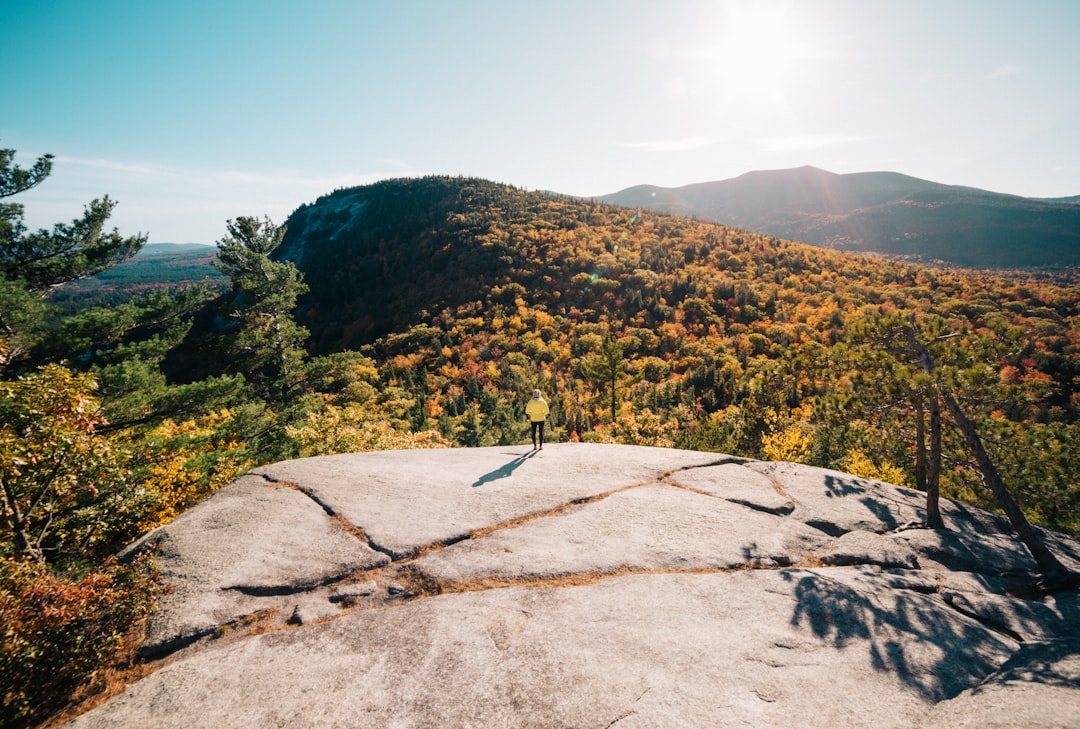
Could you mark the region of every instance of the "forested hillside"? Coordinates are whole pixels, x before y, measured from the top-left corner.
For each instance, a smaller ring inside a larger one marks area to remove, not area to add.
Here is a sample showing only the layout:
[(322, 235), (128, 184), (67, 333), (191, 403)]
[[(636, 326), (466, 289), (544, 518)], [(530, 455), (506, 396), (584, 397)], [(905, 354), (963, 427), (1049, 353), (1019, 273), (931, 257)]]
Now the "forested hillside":
[[(433, 428), (460, 445), (519, 442), (525, 394), (536, 384), (549, 395), (559, 438), (606, 439), (717, 450), (753, 457), (798, 460), (914, 485), (915, 412), (926, 380), (906, 342), (907, 331), (934, 349), (941, 378), (977, 420), (1032, 516), (1058, 528), (1077, 530), (1077, 416), (1080, 411), (1080, 366), (1077, 281), (933, 269), (829, 251), (700, 221), (521, 190), (473, 179), (423, 178), (338, 191), (294, 212), (278, 255), (297, 262), (311, 291), (300, 299), (300, 316), (320, 354), (358, 347), (375, 359), (384, 383), (403, 388), (413, 403), (410, 416), (413, 429)], [(957, 432), (946, 432), (945, 494), (981, 503), (990, 502)]]
[(946, 185), (891, 172), (870, 172), (839, 175), (811, 167), (751, 172), (732, 179), (673, 188), (641, 185), (599, 198), (620, 205), (678, 213), (835, 249), (870, 252), (929, 262), (939, 261), (972, 268), (1020, 269), (1053, 268), (1080, 267), (1080, 209), (1075, 198), (1034, 199), (959, 186)]

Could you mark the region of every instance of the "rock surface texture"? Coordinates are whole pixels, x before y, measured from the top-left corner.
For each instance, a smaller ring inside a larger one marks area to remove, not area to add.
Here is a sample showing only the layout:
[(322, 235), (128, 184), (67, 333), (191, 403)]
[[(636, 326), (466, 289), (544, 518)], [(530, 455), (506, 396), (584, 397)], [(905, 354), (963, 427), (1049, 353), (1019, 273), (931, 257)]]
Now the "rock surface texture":
[[(922, 529), (924, 494), (797, 464), (756, 462), (715, 454), (628, 446), (553, 444), (539, 452), (520, 447), (383, 452), (304, 459), (260, 467), (130, 548), (132, 552), (155, 547), (164, 577), (173, 585), (148, 625), (143, 652), (157, 667), (123, 693), (68, 723), (73, 729), (143, 727), (563, 727), (635, 729), (658, 727), (1080, 727), (1080, 601), (1076, 590), (1040, 595), (1030, 589), (1034, 563), (1000, 518), (944, 501), (945, 532)], [(1080, 543), (1047, 532), (1048, 545), (1069, 568), (1080, 571)]]

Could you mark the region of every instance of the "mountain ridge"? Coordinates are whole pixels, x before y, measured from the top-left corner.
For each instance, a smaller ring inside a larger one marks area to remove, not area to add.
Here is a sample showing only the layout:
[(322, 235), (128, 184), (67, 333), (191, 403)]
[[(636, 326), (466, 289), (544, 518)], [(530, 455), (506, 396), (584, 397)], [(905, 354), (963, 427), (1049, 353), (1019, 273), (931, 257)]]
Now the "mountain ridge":
[(810, 166), (789, 169), (752, 171), (731, 179), (667, 188), (651, 185), (639, 185), (595, 198), (600, 202), (671, 212), (825, 247), (942, 262), (973, 268), (1017, 268), (1068, 267), (1080, 264), (1080, 196), (1055, 199), (1031, 198), (929, 181), (895, 172), (882, 171), (838, 174)]

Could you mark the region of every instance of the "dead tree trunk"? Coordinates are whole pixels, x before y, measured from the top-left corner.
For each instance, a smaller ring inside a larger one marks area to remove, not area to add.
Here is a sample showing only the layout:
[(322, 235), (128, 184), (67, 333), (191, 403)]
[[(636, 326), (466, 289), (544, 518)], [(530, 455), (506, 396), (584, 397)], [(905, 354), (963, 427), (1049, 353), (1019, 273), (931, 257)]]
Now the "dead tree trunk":
[(1004, 484), (972, 423), (966, 417), (953, 396), (949, 393), (942, 393), (945, 404), (964, 437), (965, 441), (975, 457), (982, 478), (993, 494), (1019, 536), (1034, 558), (1041, 572), (1046, 575), (1067, 573), (1066, 568), (1055, 558), (1036, 533)]
[(927, 526), (934, 529), (944, 529), (944, 524), (940, 510), (940, 492), (939, 488), (941, 457), (941, 430), (940, 407), (936, 396), (931, 395), (929, 408), (930, 426), (930, 443), (928, 448), (926, 442), (926, 409), (922, 394), (918, 393), (916, 397), (916, 453), (915, 474), (918, 487), (926, 493)]
[(944, 528), (939, 506), (940, 488), (939, 490), (942, 455), (942, 436), (940, 404), (937, 395), (933, 394), (930, 400), (930, 449), (931, 457), (928, 465), (927, 482), (927, 499), (928, 521), (934, 528)]
[[(972, 423), (968, 419), (951, 393), (942, 391), (935, 385), (949, 412), (963, 436), (968, 447), (975, 457), (980, 474), (1020, 538), (1035, 560), (1040, 572), (1046, 575), (1065, 575), (1069, 572), (1054, 556), (1045, 545), (1028, 521), (1003, 482)], [(932, 375), (936, 369), (933, 358), (926, 347), (916, 341), (914, 330), (908, 330), (909, 347), (918, 356), (925, 371)], [(937, 452), (940, 454), (940, 413), (938, 413)], [(939, 408), (932, 402), (932, 411)]]

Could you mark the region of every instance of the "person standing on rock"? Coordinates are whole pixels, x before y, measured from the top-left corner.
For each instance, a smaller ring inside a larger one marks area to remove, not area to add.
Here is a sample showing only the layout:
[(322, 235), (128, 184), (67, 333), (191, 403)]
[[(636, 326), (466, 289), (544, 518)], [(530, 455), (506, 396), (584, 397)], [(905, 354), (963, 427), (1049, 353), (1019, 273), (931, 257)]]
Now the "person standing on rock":
[(526, 406), (525, 411), (531, 426), (531, 437), (534, 450), (543, 448), (544, 432), (545, 423), (549, 412), (549, 408), (539, 389), (534, 389), (531, 399)]

